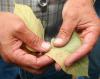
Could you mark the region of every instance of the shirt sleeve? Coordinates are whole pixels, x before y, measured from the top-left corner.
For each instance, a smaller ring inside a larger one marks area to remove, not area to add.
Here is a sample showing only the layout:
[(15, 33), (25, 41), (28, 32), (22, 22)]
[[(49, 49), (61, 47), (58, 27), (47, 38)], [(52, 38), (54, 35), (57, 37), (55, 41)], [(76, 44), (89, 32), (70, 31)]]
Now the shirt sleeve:
[(95, 1), (97, 0), (93, 0), (93, 3), (97, 2)]

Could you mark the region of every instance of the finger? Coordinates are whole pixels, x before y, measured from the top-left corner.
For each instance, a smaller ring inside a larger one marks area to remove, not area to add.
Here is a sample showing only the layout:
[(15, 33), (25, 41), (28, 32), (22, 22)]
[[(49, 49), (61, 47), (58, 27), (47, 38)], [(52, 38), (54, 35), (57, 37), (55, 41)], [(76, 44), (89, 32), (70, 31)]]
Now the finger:
[(12, 52), (13, 53), (8, 53), (9, 55), (9, 60), (13, 63), (19, 66), (24, 67), (36, 69), (40, 68), (39, 66), (38, 68), (37, 62), (37, 58), (34, 56), (30, 54), (29, 54), (21, 49), (18, 49)]
[(48, 56), (46, 55), (44, 55), (42, 56), (37, 59), (37, 64), (40, 66), (38, 67), (43, 67), (48, 65), (54, 62), (54, 60)]
[(76, 22), (74, 22), (71, 20), (67, 20), (63, 21), (63, 23), (57, 36), (54, 42), (54, 46), (60, 47), (65, 45), (69, 40), (73, 32), (76, 25)]
[[(20, 66), (30, 67), (35, 69), (39, 69), (53, 62), (53, 60), (49, 57), (45, 55), (38, 58), (36, 58), (36, 56), (29, 54), (21, 49), (19, 49), (17, 50), (12, 53), (11, 52), (10, 59), (11, 61), (16, 64)], [(22, 61), (21, 62), (21, 60), (22, 60)]]
[(62, 70), (61, 69), (61, 66), (60, 65), (56, 63), (55, 65), (55, 69), (58, 71)]
[[(44, 70), (43, 69), (39, 70), (41, 69), (38, 70), (37, 68), (37, 70), (31, 66), (28, 65), (30, 64), (26, 63), (30, 61), (27, 60), (25, 65), (25, 62), (23, 60), (25, 59), (18, 61), (19, 57), (17, 57), (17, 61), (16, 62), (15, 57), (14, 59), (10, 59), (14, 57), (11, 57), (11, 54), (10, 57), (7, 55), (6, 54), (6, 58), (9, 58), (5, 60), (7, 61), (6, 62), (10, 63), (8, 62), (13, 63), (19, 66), (25, 70), (34, 74), (40, 74), (44, 72)], [(20, 51), (20, 53), (21, 53), (21, 52)], [(23, 52), (23, 54), (24, 54), (24, 53)], [(2, 56), (3, 56), (3, 55), (2, 54)], [(19, 55), (18, 54), (18, 56), (19, 56)], [(29, 57), (29, 56), (28, 55), (28, 57)], [(4, 56), (4, 58), (5, 58), (5, 57)], [(22, 61), (22, 62), (21, 63), (21, 61)]]
[(20, 26), (17, 30), (14, 35), (21, 40), (31, 48), (32, 48), (37, 51), (42, 52), (47, 52), (50, 48), (50, 43), (43, 41), (44, 40), (40, 38), (29, 30), (25, 25), (20, 25)]
[(66, 66), (70, 66), (77, 61), (88, 54), (91, 50), (96, 42), (99, 34), (97, 33), (99, 32), (95, 31), (95, 28), (92, 30), (84, 37), (82, 46), (74, 53), (68, 58), (65, 60), (65, 64)]

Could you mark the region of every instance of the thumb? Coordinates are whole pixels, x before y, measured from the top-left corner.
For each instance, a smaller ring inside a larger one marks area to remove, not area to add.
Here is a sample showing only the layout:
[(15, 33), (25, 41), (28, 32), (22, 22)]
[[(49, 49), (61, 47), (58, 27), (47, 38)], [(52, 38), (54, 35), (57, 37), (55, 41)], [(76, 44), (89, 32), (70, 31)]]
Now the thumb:
[(25, 26), (19, 26), (22, 28), (18, 28), (14, 35), (21, 40), (31, 48), (39, 52), (46, 52), (51, 48), (50, 43), (46, 42), (42, 39), (40, 38), (32, 32), (24, 25)]
[(63, 23), (57, 36), (54, 42), (54, 46), (60, 47), (65, 45), (69, 40), (73, 32), (76, 25), (76, 23), (69, 20), (69, 19), (64, 21), (63, 22)]

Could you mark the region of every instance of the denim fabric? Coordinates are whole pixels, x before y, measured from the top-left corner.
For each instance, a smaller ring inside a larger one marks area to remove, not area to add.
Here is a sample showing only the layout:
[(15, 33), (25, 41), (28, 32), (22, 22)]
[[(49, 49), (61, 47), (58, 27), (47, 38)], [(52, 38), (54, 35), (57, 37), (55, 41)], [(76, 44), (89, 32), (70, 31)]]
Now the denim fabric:
[(95, 47), (92, 51), (89, 57), (90, 61), (89, 67), (89, 71), (90, 79), (98, 79), (98, 78), (100, 75), (100, 37)]
[(0, 79), (17, 79), (17, 77), (19, 74), (19, 69), (15, 66), (14, 65), (5, 63), (1, 58), (0, 60)]
[(95, 4), (95, 8), (98, 15), (100, 18), (100, 0), (97, 0)]
[[(100, 75), (100, 36), (94, 48), (90, 54), (89, 58), (90, 60), (89, 71), (90, 79), (98, 79), (98, 78)], [(100, 17), (100, 0), (97, 0), (95, 4), (96, 11), (99, 17)]]
[(51, 66), (47, 67), (45, 73), (44, 73), (40, 75), (34, 75), (23, 70), (21, 70), (21, 79), (72, 79), (72, 76), (67, 74), (62, 71), (62, 70), (58, 72), (55, 70), (54, 65), (49, 65)]

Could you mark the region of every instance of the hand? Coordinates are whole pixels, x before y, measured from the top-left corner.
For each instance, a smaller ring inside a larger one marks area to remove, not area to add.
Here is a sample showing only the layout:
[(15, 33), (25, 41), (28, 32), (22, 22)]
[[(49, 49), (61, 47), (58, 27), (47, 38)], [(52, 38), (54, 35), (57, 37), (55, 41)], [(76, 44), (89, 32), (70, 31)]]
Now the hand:
[(63, 22), (59, 32), (55, 41), (54, 40), (54, 45), (58, 47), (64, 46), (70, 39), (73, 32), (74, 31), (75, 31), (79, 34), (81, 39), (82, 39), (82, 43), (83, 42), (81, 47), (77, 50), (68, 58), (66, 58), (65, 63), (66, 67), (67, 66), (73, 65), (72, 64), (80, 59), (89, 53), (89, 52), (93, 47), (96, 42), (99, 35), (99, 28), (100, 24), (99, 23), (99, 19), (93, 7), (92, 0), (68, 0), (65, 4), (63, 8), (62, 14)]
[(3, 59), (8, 62), (13, 63), (19, 66), (28, 71), (33, 73), (38, 74), (42, 72), (42, 69), (39, 68), (41, 68), (53, 61), (54, 60), (50, 60), (49, 57), (45, 56), (42, 56), (38, 58), (36, 56), (29, 54), (30, 53), (26, 51), (21, 48), (22, 44), (24, 43), (26, 44), (31, 48), (37, 51), (38, 52), (46, 52), (50, 49), (50, 45), (49, 43), (44, 41), (37, 36), (29, 30), (21, 19), (15, 15), (10, 13), (6, 13), (2, 12), (1, 14), (0, 12), (0, 54)]

